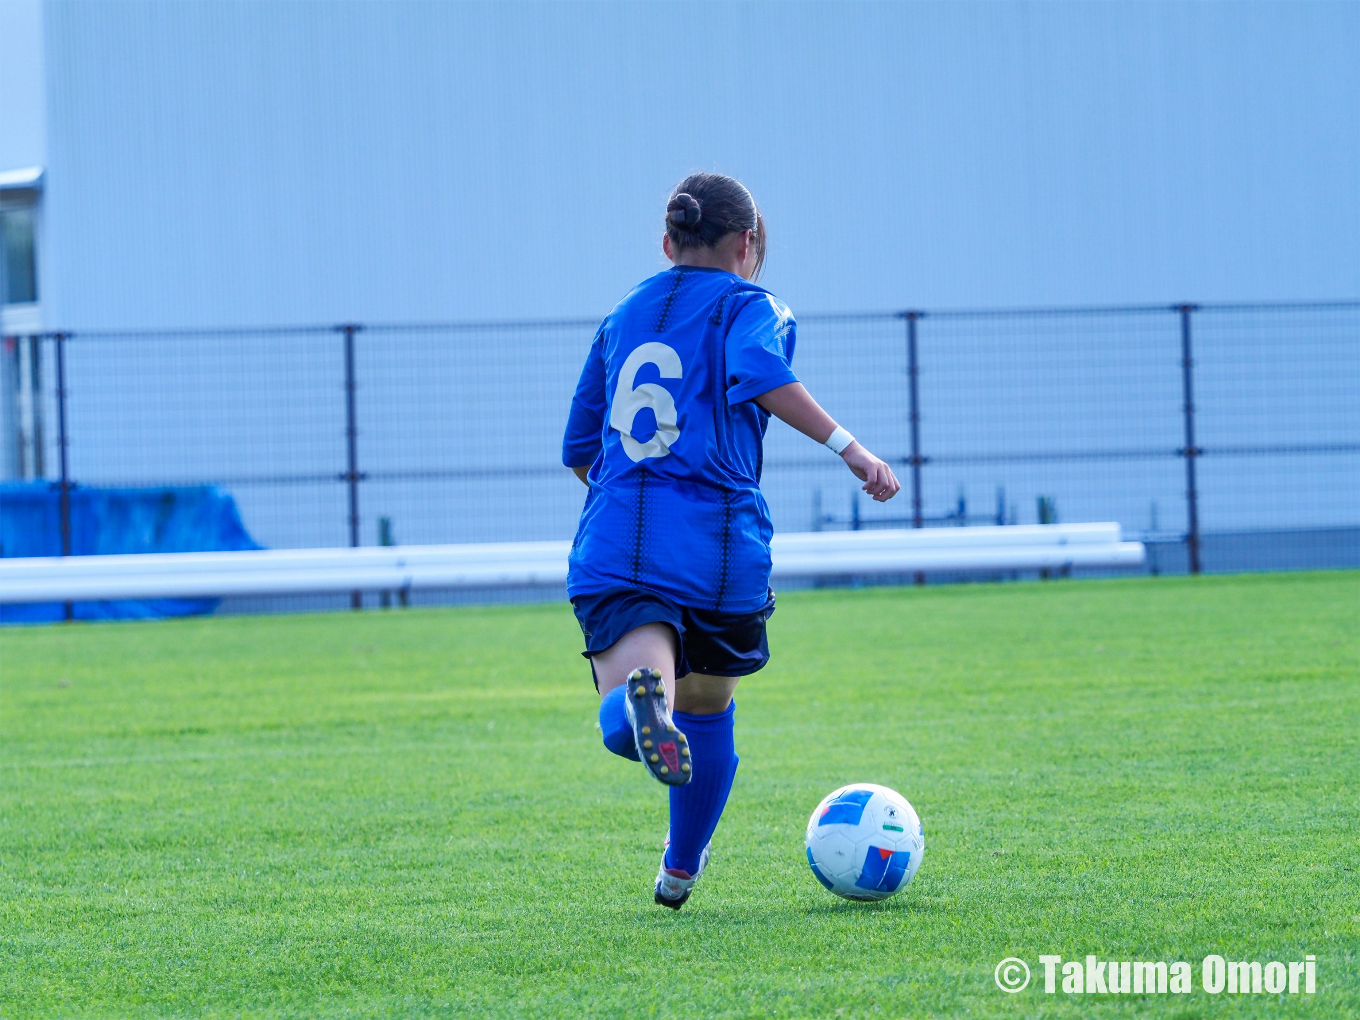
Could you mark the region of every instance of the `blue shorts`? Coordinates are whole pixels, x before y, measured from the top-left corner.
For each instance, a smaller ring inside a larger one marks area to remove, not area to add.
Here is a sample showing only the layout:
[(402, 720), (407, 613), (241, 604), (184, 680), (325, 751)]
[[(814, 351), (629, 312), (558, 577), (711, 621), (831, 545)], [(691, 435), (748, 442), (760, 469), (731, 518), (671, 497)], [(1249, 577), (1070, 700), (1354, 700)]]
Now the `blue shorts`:
[(678, 638), (677, 678), (692, 672), (738, 678), (758, 671), (770, 661), (765, 623), (776, 607), (772, 590), (765, 605), (755, 612), (726, 613), (686, 607), (659, 593), (639, 588), (619, 587), (596, 593), (576, 596), (571, 602), (586, 641), (585, 657), (589, 658), (608, 649), (629, 632), (647, 623), (665, 623), (674, 629)]

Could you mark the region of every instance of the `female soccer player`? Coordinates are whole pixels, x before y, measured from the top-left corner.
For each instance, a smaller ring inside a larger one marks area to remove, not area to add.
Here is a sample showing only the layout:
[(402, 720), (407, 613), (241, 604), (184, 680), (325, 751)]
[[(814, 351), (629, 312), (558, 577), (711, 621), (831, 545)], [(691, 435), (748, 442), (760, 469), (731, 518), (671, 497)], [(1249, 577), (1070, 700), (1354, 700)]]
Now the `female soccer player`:
[(739, 680), (769, 662), (765, 625), (776, 604), (769, 586), (771, 519), (759, 486), (764, 435), (771, 413), (839, 455), (875, 501), (895, 496), (900, 485), (888, 465), (865, 449), (818, 405), (791, 370), (797, 328), (788, 307), (756, 283), (766, 251), (766, 227), (749, 190), (731, 177), (699, 172), (677, 184), (667, 205), (662, 248), (674, 267), (641, 283), (616, 306), (597, 331), (575, 393), (564, 438), (563, 460), (589, 488), (570, 558), (568, 588), (601, 698), (599, 720), (606, 749), (641, 763), (670, 790), (670, 829), (654, 891), (656, 903), (679, 910), (708, 862), (710, 840), (727, 800), (739, 761), (733, 745), (734, 692)]

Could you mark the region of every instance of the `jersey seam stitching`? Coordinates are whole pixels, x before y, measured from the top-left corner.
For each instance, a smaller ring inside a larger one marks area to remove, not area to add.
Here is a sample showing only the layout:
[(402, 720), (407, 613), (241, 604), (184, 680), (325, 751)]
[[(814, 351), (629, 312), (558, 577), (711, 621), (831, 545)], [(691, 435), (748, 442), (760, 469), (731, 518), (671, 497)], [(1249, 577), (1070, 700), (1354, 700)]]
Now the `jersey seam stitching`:
[(678, 270), (671, 270), (674, 275), (671, 287), (664, 301), (653, 332), (660, 333), (665, 332), (669, 317), (679, 289), (686, 275)]

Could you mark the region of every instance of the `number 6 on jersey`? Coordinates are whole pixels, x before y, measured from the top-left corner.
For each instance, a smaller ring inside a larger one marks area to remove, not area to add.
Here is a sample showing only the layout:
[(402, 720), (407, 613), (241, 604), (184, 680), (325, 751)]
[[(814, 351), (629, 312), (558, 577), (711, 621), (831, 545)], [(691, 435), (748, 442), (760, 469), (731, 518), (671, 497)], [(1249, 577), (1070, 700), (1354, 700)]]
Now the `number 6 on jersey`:
[[(680, 435), (677, 410), (671, 393), (657, 383), (645, 383), (635, 387), (633, 383), (639, 369), (645, 364), (657, 365), (661, 378), (676, 379), (682, 378), (682, 365), (678, 354), (671, 346), (658, 342), (647, 342), (637, 347), (628, 357), (621, 368), (610, 414), (610, 426), (619, 432), (625, 453), (635, 462), (648, 458), (665, 457)], [(652, 408), (656, 419), (656, 430), (651, 439), (641, 444), (631, 436), (631, 429), (637, 414), (643, 407)]]

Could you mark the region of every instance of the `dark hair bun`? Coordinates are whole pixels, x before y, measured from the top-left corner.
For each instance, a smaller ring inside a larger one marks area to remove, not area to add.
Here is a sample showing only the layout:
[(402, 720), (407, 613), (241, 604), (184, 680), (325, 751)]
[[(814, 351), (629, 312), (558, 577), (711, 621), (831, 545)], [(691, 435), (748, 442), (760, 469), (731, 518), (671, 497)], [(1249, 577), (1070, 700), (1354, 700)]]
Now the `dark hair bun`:
[(702, 211), (699, 202), (689, 194), (683, 192), (674, 196), (667, 205), (667, 222), (676, 228), (688, 232), (697, 231), (702, 219)]

